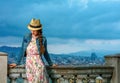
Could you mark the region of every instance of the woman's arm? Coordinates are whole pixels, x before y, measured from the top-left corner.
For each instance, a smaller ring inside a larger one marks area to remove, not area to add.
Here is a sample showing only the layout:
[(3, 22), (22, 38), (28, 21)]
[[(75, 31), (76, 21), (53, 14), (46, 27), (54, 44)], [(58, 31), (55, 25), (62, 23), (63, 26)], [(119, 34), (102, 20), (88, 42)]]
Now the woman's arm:
[(53, 64), (50, 57), (48, 52), (47, 49), (47, 41), (45, 37), (44, 44), (45, 50), (44, 55), (46, 60), (51, 67)]
[(13, 63), (9, 64), (9, 67), (15, 67), (20, 64), (22, 57), (23, 52), (24, 40), (24, 36), (23, 39), (22, 44), (19, 55), (17, 56), (17, 60)]

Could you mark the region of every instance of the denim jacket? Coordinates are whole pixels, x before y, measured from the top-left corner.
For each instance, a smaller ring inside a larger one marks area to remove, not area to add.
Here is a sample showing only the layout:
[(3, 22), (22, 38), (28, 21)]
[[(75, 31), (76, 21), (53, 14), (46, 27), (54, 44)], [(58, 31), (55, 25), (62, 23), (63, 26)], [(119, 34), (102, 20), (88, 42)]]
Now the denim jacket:
[[(31, 33), (24, 36), (21, 49), (19, 56), (17, 57), (17, 61), (16, 64), (20, 64), (20, 63), (23, 63), (23, 61), (26, 56), (26, 49), (29, 43), (30, 43), (32, 37), (32, 34)], [(42, 60), (45, 63), (45, 61), (44, 60), (46, 59), (46, 61), (48, 62), (49, 65), (52, 65), (53, 64), (48, 53), (48, 51), (47, 51), (47, 41), (45, 37), (43, 37), (43, 44), (45, 48), (45, 52), (44, 52), (44, 55), (40, 55), (40, 44), (39, 44), (39, 38), (36, 39), (36, 44), (38, 49), (38, 53), (39, 53), (39, 55)], [(26, 61), (26, 58), (25, 61)], [(44, 59), (44, 58), (46, 58)]]

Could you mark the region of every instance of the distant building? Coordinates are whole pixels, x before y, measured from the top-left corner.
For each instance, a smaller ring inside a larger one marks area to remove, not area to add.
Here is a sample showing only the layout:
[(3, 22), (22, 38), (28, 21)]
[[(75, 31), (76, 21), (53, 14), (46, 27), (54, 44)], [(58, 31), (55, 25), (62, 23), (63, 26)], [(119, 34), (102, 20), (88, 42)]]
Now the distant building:
[(91, 60), (94, 61), (97, 59), (97, 56), (95, 52), (92, 52), (91, 55)]

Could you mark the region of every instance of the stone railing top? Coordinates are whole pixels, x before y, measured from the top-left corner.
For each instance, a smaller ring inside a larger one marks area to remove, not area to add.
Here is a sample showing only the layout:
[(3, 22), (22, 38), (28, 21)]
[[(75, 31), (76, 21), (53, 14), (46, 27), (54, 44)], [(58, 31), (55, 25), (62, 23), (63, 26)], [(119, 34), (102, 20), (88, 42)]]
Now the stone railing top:
[(109, 68), (113, 69), (115, 67), (103, 65), (97, 65), (99, 66), (95, 65), (91, 66), (92, 65), (88, 66), (84, 65), (86, 66), (82, 65), (84, 66), (78, 65), (73, 66), (75, 65), (71, 66), (73, 65), (62, 65), (54, 67), (51, 66), (47, 66), (47, 68), (54, 69), (80, 69), (78, 70), (83, 69), (111, 69)]
[[(96, 73), (100, 73), (98, 74), (105, 73), (112, 73), (114, 68), (115, 67), (109, 66), (64, 66), (50, 67), (51, 66), (47, 67), (48, 71), (50, 70), (51, 74), (52, 72), (57, 73), (62, 73), (62, 72), (65, 73), (69, 73), (67, 72), (72, 73), (76, 74), (74, 73), (78, 74), (77, 73), (85, 74), (90, 73), (88, 74)], [(54, 71), (51, 71), (52, 70)], [(57, 72), (54, 72), (55, 71)], [(65, 72), (63, 72), (63, 71), (64, 71)], [(76, 72), (77, 71), (79, 72)]]
[[(76, 66), (70, 65), (59, 65), (54, 67), (52, 66), (48, 66), (48, 65), (45, 67), (52, 69), (113, 69), (115, 67), (103, 65), (100, 65), (96, 66), (98, 65), (94, 66), (96, 65), (90, 66), (88, 66), (84, 65), (86, 66), (82, 65), (84, 66), (78, 65), (74, 65)], [(10, 68), (9, 66), (9, 69), (17, 69), (21, 68), (24, 69), (25, 67), (25, 65), (19, 65), (14, 68)]]
[(105, 58), (120, 58), (120, 53), (116, 54), (110, 55), (106, 55)]
[(1, 52), (0, 51), (0, 56), (7, 56), (7, 53)]
[[(73, 74), (77, 73), (75, 74), (79, 73), (83, 74), (83, 73), (85, 74), (90, 73), (88, 74), (96, 73), (100, 74), (105, 73), (109, 73), (110, 75), (113, 71), (114, 67), (110, 66), (60, 66), (54, 67), (50, 66), (46, 66), (48, 71), (50, 72), (48, 73), (75, 73)], [(18, 65), (17, 67), (13, 68), (9, 68), (8, 74), (9, 72), (9, 74), (14, 73), (25, 73), (25, 66), (23, 65)], [(76, 72), (77, 71), (79, 72)]]
[(10, 68), (9, 66), (8, 70), (8, 74), (15, 73), (25, 73), (25, 65), (19, 65), (13, 68)]

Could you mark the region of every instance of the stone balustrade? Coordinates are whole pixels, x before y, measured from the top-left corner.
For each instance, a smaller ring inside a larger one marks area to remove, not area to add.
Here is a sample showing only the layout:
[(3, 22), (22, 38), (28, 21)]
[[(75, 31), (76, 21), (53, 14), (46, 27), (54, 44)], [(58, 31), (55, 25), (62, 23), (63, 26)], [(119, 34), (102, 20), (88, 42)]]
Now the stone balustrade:
[[(50, 78), (51, 83), (105, 83), (110, 83), (110, 79), (111, 80), (114, 67), (108, 66), (63, 66), (51, 67), (47, 66), (47, 70)], [(9, 82), (12, 83), (17, 83), (17, 79), (21, 78), (22, 79), (22, 83), (27, 83), (25, 72), (25, 68), (24, 65), (20, 65), (15, 68), (9, 68), (8, 74)], [(102, 82), (98, 82), (100, 81), (97, 82), (97, 79), (98, 80), (102, 80)]]
[(20, 79), (21, 77), (21, 83), (27, 83), (26, 74), (25, 75), (26, 70), (25, 72), (25, 66), (23, 65), (18, 65), (17, 67), (13, 68), (8, 68), (8, 83), (17, 83), (17, 79)]
[[(105, 64), (100, 66), (70, 66), (69, 65), (65, 66), (60, 65), (56, 67), (46, 66), (49, 77), (49, 79), (50, 83), (120, 83), (120, 54), (114, 54), (116, 55), (111, 55), (105, 56)], [(7, 54), (5, 53), (0, 52), (0, 64), (1, 62), (0, 67), (0, 83), (27, 83), (25, 67), (24, 65), (18, 65), (17, 67), (13, 68), (7, 68)], [(8, 76), (8, 80), (7, 78)]]
[(110, 83), (110, 81), (112, 76), (113, 70), (115, 68), (108, 66), (75, 66), (77, 67), (73, 66), (59, 66), (57, 67), (49, 67), (48, 72), (49, 70), (49, 74), (52, 79), (53, 82), (51, 83), (96, 83), (96, 80), (98, 80), (96, 79), (101, 80), (97, 78), (99, 78), (103, 78), (102, 79), (103, 82), (101, 83)]

